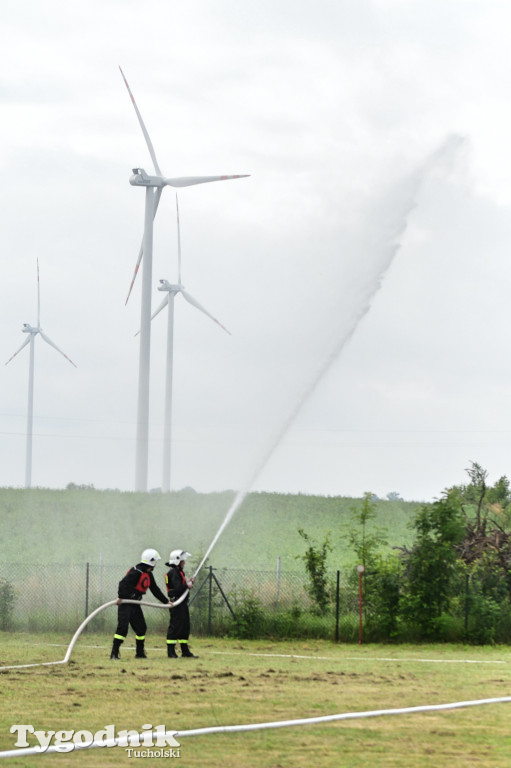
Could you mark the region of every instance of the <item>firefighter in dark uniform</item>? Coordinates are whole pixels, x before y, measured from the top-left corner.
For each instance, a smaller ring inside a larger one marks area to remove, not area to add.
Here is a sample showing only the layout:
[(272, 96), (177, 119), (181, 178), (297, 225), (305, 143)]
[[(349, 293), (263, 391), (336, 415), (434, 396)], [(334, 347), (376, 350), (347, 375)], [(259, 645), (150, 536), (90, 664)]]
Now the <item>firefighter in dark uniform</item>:
[(119, 601), (117, 630), (114, 635), (113, 644), (110, 659), (120, 659), (119, 649), (128, 633), (129, 626), (131, 626), (136, 635), (136, 658), (146, 658), (144, 646), (147, 626), (141, 606), (137, 605), (122, 603), (121, 600), (135, 600), (140, 601), (148, 589), (161, 603), (170, 604), (168, 600), (157, 585), (152, 572), (156, 564), (161, 558), (158, 552), (154, 549), (145, 549), (141, 556), (141, 562), (130, 569), (119, 583), (118, 592)]
[(188, 595), (179, 605), (172, 607), (173, 603), (187, 590), (193, 589), (194, 578), (187, 579), (183, 570), (185, 562), (190, 553), (180, 549), (172, 551), (166, 564), (170, 568), (165, 577), (167, 590), (171, 603), (170, 617), (167, 635), (167, 650), (169, 658), (177, 658), (176, 645), (179, 644), (182, 657), (197, 658), (191, 651), (188, 644), (188, 640), (190, 632), (189, 599)]

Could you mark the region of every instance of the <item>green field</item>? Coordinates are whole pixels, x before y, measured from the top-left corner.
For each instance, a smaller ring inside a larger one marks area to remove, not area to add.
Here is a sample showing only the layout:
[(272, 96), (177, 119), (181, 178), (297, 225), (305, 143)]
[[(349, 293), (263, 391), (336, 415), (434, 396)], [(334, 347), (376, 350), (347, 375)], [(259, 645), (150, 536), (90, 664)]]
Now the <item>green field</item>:
[[(187, 490), (165, 494), (142, 494), (111, 491), (23, 489), (1, 488), (0, 493), (0, 558), (5, 563), (83, 563), (130, 566), (146, 546), (156, 547), (165, 557), (173, 548), (182, 547), (193, 553), (196, 565), (212, 540), (234, 499), (234, 492), (202, 494)], [(305, 546), (297, 531), (300, 527), (320, 541), (329, 532), (333, 549), (329, 557), (332, 570), (353, 563), (353, 555), (347, 543), (348, 532), (353, 525), (351, 510), (361, 505), (361, 499), (263, 493), (250, 493), (225, 530), (209, 559), (215, 567), (254, 569), (274, 569), (278, 557), (284, 569), (299, 569), (296, 556), (304, 552)], [(413, 502), (383, 501), (376, 502), (376, 517), (370, 526), (385, 529), (388, 546), (408, 544), (413, 540), (409, 525), (420, 505)]]
[[(323, 641), (268, 642), (198, 639), (192, 644), (200, 659), (169, 661), (165, 655), (163, 638), (153, 635), (148, 640), (148, 660), (135, 660), (129, 637), (119, 663), (108, 660), (110, 638), (104, 635), (81, 636), (68, 665), (13, 670), (0, 673), (0, 750), (14, 749), (15, 736), (9, 732), (13, 724), (32, 724), (36, 730), (88, 730), (94, 733), (112, 723), (117, 732), (126, 728), (141, 731), (144, 724), (161, 725), (175, 731), (211, 726), (253, 723), (504, 697), (511, 695), (511, 651), (508, 647), (420, 646), (342, 646)], [(185, 768), (234, 768), (254, 766), (261, 768), (300, 768), (312, 765), (322, 768), (424, 768), (480, 766), (487, 768), (508, 768), (511, 758), (510, 703), (498, 703), (462, 709), (386, 716), (247, 733), (207, 735), (181, 738), (179, 765)], [(63, 659), (70, 637), (63, 635), (12, 635), (1, 633), (1, 664), (20, 664)], [(29, 768), (46, 764), (58, 767), (128, 765), (133, 761), (121, 747), (87, 750), (65, 754), (10, 759), (4, 764)]]

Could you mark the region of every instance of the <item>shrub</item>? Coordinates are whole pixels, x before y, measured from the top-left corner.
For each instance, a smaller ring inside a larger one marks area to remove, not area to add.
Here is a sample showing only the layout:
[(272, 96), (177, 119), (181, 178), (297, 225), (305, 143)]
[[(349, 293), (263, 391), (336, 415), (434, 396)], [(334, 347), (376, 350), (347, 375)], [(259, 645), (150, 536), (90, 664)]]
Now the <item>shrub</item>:
[(316, 545), (309, 536), (303, 529), (298, 529), (299, 535), (303, 538), (307, 545), (305, 554), (297, 557), (304, 561), (306, 570), (309, 577), (310, 590), (314, 601), (313, 611), (318, 614), (322, 615), (328, 612), (330, 605), (330, 591), (328, 582), (326, 561), (328, 554), (332, 549), (328, 533), (321, 545)]
[(4, 631), (12, 629), (14, 605), (16, 597), (15, 594), (15, 589), (11, 582), (4, 578), (0, 578), (0, 629)]
[(403, 582), (402, 566), (400, 560), (393, 555), (387, 558), (378, 560), (374, 568), (365, 574), (365, 612), (367, 637), (373, 640), (384, 641), (394, 639), (398, 636), (398, 629), (401, 593)]
[(248, 593), (237, 604), (235, 610), (235, 616), (229, 635), (239, 638), (246, 639), (252, 639), (261, 636), (264, 631), (264, 627), (266, 614), (260, 601)]
[(463, 536), (463, 525), (458, 496), (455, 492), (448, 492), (442, 499), (431, 505), (424, 505), (415, 518), (414, 525), (417, 532), (417, 540), (411, 552), (407, 554), (406, 562), (407, 590), (403, 600), (404, 615), (408, 620), (417, 625), (423, 639), (439, 639), (440, 626), (438, 621), (448, 606), (456, 571), (456, 554), (455, 545), (460, 542)]

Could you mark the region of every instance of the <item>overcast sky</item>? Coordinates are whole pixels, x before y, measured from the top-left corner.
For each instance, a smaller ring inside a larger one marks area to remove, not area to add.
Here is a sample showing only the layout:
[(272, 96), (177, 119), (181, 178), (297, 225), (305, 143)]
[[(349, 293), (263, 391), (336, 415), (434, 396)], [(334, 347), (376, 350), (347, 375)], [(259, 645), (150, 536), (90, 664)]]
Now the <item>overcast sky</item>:
[[(123, 68), (152, 139), (160, 166), (166, 175), (250, 174), (250, 178), (187, 188), (179, 191), (183, 284), (231, 332), (231, 337), (178, 296), (175, 317), (172, 487), (204, 491), (243, 488), (309, 494), (359, 496), (368, 490), (382, 497), (393, 491), (410, 500), (433, 500), (449, 485), (466, 481), (471, 460), (483, 464), (493, 481), (511, 473), (511, 304), (511, 101), (510, 6), (496, 0), (339, 0), (308, 1), (94, 0), (79, 5), (61, 0), (3, 0), (0, 51), (2, 245), (0, 291), (0, 351), (6, 362), (24, 340), (23, 323), (37, 324), (37, 258), (40, 266), (41, 327), (76, 364), (75, 368), (40, 338), (36, 338), (33, 470), (32, 485), (63, 489), (69, 482), (134, 491), (141, 280), (124, 306), (143, 231), (144, 191), (128, 184), (132, 167), (154, 170), (118, 66)], [(22, 487), (24, 483), (29, 347), (0, 369), (0, 485)], [(152, 327), (149, 488), (161, 486), (166, 324), (163, 312)], [(166, 187), (156, 219), (153, 264), (153, 305), (159, 302), (158, 279), (178, 280), (175, 191)]]

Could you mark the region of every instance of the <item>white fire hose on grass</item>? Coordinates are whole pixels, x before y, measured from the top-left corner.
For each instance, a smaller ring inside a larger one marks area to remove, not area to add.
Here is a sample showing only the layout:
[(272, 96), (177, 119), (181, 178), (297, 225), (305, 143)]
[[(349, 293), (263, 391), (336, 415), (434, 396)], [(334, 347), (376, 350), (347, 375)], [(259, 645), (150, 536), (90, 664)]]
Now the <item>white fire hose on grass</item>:
[[(173, 731), (172, 735), (180, 738), (218, 733), (231, 733), (333, 722), (338, 721), (389, 715), (399, 715), (423, 712), (431, 712), (489, 704), (504, 703), (511, 703), (511, 696), (504, 697), (430, 705), (337, 714), (315, 717), (269, 722), (207, 727), (181, 731)], [(188, 589), (174, 602), (169, 604), (155, 603), (142, 603), (136, 600), (112, 600), (100, 606), (91, 613), (80, 625), (73, 636), (63, 659), (57, 661), (26, 664), (0, 667), (0, 672), (10, 670), (41, 666), (59, 665), (68, 663), (76, 641), (89, 622), (102, 611), (109, 607), (126, 603), (147, 607), (168, 609), (178, 605), (184, 601), (189, 593)], [(40, 748), (32, 748), (1, 751), (0, 758), (18, 757), (29, 755), (42, 754)], [(77, 750), (94, 747), (108, 747), (121, 746), (117, 738), (100, 743), (76, 744), (73, 748)], [(147, 737), (147, 732), (133, 736), (127, 737), (129, 743), (138, 739), (142, 735)], [(55, 746), (49, 746), (43, 754), (47, 754), (59, 751)]]
[[(201, 736), (211, 734), (226, 734), (278, 728), (293, 727), (367, 718), (443, 711), (477, 706), (511, 702), (511, 696), (503, 697), (408, 707), (343, 713), (305, 718), (277, 721), (231, 725), (223, 726), (219, 725), (188, 730), (169, 731), (171, 737), (180, 739), (187, 737)], [(146, 732), (130, 735), (120, 738), (107, 739), (100, 742), (78, 743), (73, 746), (73, 751), (92, 748), (140, 746), (140, 738), (157, 738), (163, 734), (156, 732)], [(63, 751), (61, 747), (53, 745), (46, 748), (43, 753), (40, 747), (19, 748), (14, 750), (0, 751), (0, 758), (21, 757), (31, 755), (38, 755), (49, 754)]]
[(27, 668), (41, 666), (48, 666), (66, 664), (68, 663), (75, 644), (78, 638), (89, 622), (96, 616), (104, 610), (112, 606), (123, 604), (130, 604), (153, 608), (159, 608), (168, 609), (178, 605), (184, 601), (190, 590), (186, 590), (179, 598), (169, 604), (145, 602), (143, 604), (140, 600), (120, 599), (112, 600), (100, 606), (87, 616), (77, 629), (70, 642), (65, 655), (63, 659), (56, 661), (34, 663), (19, 665), (4, 666), (0, 667), (0, 672), (10, 670)]

